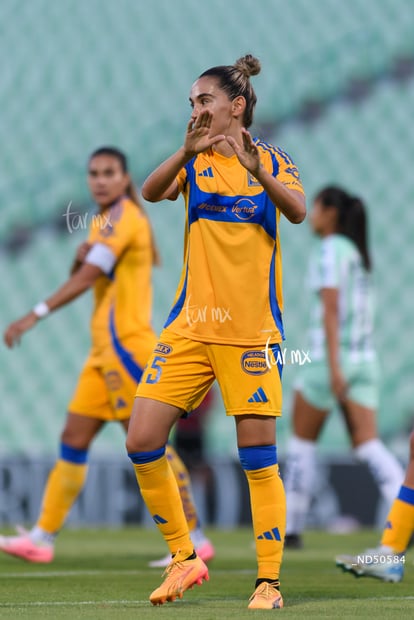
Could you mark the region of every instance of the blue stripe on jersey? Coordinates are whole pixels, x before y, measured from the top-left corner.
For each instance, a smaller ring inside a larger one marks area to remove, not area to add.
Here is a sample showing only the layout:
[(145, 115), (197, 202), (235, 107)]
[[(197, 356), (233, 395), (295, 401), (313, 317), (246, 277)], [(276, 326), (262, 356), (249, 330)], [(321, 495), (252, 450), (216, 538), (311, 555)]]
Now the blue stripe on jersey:
[(176, 302), (172, 308), (168, 317), (164, 324), (164, 328), (168, 327), (177, 317), (180, 313), (182, 309), (186, 296), (187, 289), (188, 275), (188, 261), (187, 261), (185, 278), (181, 292)]
[(273, 251), (271, 263), (270, 267), (269, 280), (269, 296), (271, 312), (278, 329), (284, 341), (285, 338), (281, 312), (279, 306), (277, 302), (276, 289), (275, 259), (276, 253), (276, 246)]
[(276, 177), (279, 171), (279, 163), (276, 156), (274, 151), (268, 144), (261, 142), (260, 141), (257, 145), (262, 147), (265, 151), (269, 152), (269, 153), (271, 157), (273, 169), (273, 176)]
[(113, 347), (116, 353), (122, 364), (127, 371), (130, 375), (135, 381), (139, 382), (142, 376), (143, 368), (137, 364), (137, 363), (133, 358), (132, 354), (124, 348), (119, 339), (116, 333), (115, 323), (114, 318), (114, 311), (111, 307), (110, 316), (110, 333)]
[(238, 449), (240, 463), (243, 469), (248, 471), (262, 469), (277, 464), (277, 450), (276, 445), (270, 445), (268, 446), (242, 447)]
[(225, 196), (204, 192), (195, 186), (190, 196), (188, 208), (188, 215), (189, 225), (200, 219), (207, 219), (222, 222), (229, 222), (239, 224), (257, 224), (263, 227), (273, 240), (276, 236), (276, 208), (270, 201), (265, 192), (252, 196)]
[[(187, 292), (188, 274), (188, 258), (187, 261), (185, 278), (181, 292), (176, 302), (172, 308), (164, 324), (164, 328), (168, 327), (179, 315), (183, 307)], [(190, 202), (193, 189), (195, 185), (195, 172), (194, 167), (195, 157), (187, 163), (185, 167), (187, 174), (187, 179), (186, 183), (189, 188), (189, 202)], [(187, 226), (190, 227), (189, 217), (188, 216)], [(190, 249), (188, 246), (187, 257), (189, 254)], [(187, 243), (190, 243), (189, 239)]]
[(414, 505), (414, 489), (408, 487), (403, 485), (400, 490), (398, 495), (398, 499), (412, 505)]
[(284, 151), (278, 147), (266, 142), (260, 141), (260, 140), (255, 143), (261, 147), (265, 150), (269, 152), (272, 156), (276, 154), (280, 156), (284, 161), (288, 165), (295, 166), (295, 164), (289, 155)]
[(88, 454), (88, 450), (74, 448), (62, 442), (61, 441), (60, 448), (60, 458), (68, 462), (81, 465), (87, 463)]
[[(187, 174), (187, 184), (189, 188), (189, 197), (188, 202), (189, 206), (193, 202), (192, 197), (194, 190), (197, 186), (196, 180), (196, 173), (194, 165), (196, 160), (196, 156), (187, 163), (185, 167)], [(188, 213), (188, 229), (190, 226), (190, 217)]]
[[(195, 158), (186, 165), (187, 179), (190, 188), (188, 200), (188, 227), (200, 218), (221, 221), (239, 223), (253, 223), (261, 225), (272, 238), (276, 240), (276, 210), (265, 192), (251, 196), (238, 195), (234, 196), (225, 196), (204, 192), (198, 186), (194, 165)], [(278, 166), (276, 158), (274, 158), (274, 165)]]

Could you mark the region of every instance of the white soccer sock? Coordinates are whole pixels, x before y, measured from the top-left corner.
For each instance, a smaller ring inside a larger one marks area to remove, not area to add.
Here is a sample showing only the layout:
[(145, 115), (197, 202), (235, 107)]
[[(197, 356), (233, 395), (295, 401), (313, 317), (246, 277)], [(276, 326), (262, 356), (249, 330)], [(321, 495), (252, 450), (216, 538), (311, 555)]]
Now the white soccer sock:
[(354, 448), (354, 454), (358, 460), (367, 464), (375, 480), (384, 499), (391, 505), (398, 493), (404, 478), (404, 472), (401, 466), (395, 457), (386, 447), (380, 439), (376, 438), (365, 442)]
[(289, 441), (286, 461), (284, 470), (283, 479), (286, 494), (287, 512), (286, 535), (293, 534), (300, 534), (305, 528), (306, 519), (312, 498), (316, 471), (316, 442), (298, 438), (297, 436), (293, 436)]
[(34, 543), (40, 543), (45, 544), (49, 546), (53, 546), (56, 538), (56, 534), (51, 534), (43, 530), (43, 529), (36, 525), (30, 530), (29, 535), (31, 539)]

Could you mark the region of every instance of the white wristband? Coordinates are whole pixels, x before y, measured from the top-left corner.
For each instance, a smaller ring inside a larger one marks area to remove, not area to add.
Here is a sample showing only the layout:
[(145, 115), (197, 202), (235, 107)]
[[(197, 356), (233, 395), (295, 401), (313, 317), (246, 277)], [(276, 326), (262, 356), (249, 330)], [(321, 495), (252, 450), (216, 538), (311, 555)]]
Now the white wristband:
[(34, 314), (40, 319), (45, 318), (50, 312), (50, 310), (47, 304), (43, 301), (35, 305), (33, 309)]

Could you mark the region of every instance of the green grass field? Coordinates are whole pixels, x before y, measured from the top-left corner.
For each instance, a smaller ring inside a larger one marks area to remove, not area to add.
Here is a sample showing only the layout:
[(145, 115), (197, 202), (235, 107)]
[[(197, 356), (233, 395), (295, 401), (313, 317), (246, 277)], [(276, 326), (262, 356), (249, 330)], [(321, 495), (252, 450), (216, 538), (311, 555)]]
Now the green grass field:
[(0, 558), (0, 618), (60, 619), (73, 618), (103, 619), (116, 618), (145, 619), (149, 618), (213, 620), (241, 619), (275, 613), (291, 618), (331, 618), (379, 616), (385, 618), (414, 617), (414, 550), (407, 555), (404, 581), (398, 584), (387, 584), (367, 578), (357, 579), (336, 569), (333, 560), (335, 554), (361, 551), (377, 542), (378, 532), (365, 531), (350, 535), (334, 535), (318, 532), (306, 534), (306, 548), (301, 551), (286, 550), (281, 579), (286, 608), (272, 612), (247, 610), (248, 599), (254, 588), (255, 574), (255, 560), (250, 529), (224, 531), (210, 530), (209, 534), (216, 546), (217, 556), (210, 565), (210, 581), (186, 593), (183, 600), (155, 608), (150, 605), (147, 595), (160, 584), (161, 569), (147, 569), (147, 561), (165, 553), (165, 547), (157, 531), (135, 528), (119, 530), (65, 530), (58, 539), (56, 559), (51, 565), (32, 565), (2, 554)]

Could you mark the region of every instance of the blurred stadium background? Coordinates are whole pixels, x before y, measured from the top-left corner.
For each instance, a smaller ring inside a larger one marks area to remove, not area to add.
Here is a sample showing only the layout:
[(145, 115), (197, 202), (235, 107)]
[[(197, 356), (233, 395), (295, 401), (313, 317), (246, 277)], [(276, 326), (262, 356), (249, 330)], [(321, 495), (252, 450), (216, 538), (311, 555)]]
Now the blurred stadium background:
[[(204, 69), (217, 64), (229, 64), (248, 51), (261, 58), (263, 72), (253, 80), (258, 100), (254, 133), (284, 148), (298, 164), (310, 204), (313, 193), (325, 183), (342, 183), (365, 200), (369, 208), (378, 305), (377, 341), (382, 367), (381, 402), (379, 421), (381, 435), (404, 462), (407, 456), (407, 437), (414, 418), (413, 291), (414, 163), (414, 0), (209, 0), (117, 0), (3, 0), (0, 6), (1, 101), (0, 236), (2, 302), (0, 312), (2, 329), (59, 285), (68, 272), (74, 250), (87, 234), (81, 223), (93, 215), (84, 176), (88, 154), (102, 144), (114, 144), (128, 153), (134, 179), (139, 186), (149, 171), (180, 145), (189, 113), (188, 96), (190, 85)], [(1, 349), (0, 496), (0, 523), (34, 517), (47, 468), (54, 458), (67, 404), (88, 349), (90, 300), (87, 296), (45, 321), (12, 352)], [(172, 301), (181, 265), (183, 210), (179, 204), (147, 205), (163, 256), (163, 266), (154, 276), (154, 326), (159, 330)], [(303, 281), (311, 238), (307, 224), (298, 227), (282, 224), (287, 349), (303, 348), (306, 314)], [(88, 483), (90, 489), (112, 477), (111, 484), (121, 484), (129, 470), (120, 429), (108, 427), (93, 447), (97, 468)], [(218, 397), (206, 428), (208, 460), (212, 463), (231, 461), (235, 455), (233, 422), (226, 419)], [(325, 464), (351, 464), (340, 415), (333, 415), (324, 433), (321, 449)], [(89, 511), (84, 507), (71, 520), (96, 519), (106, 510), (109, 522), (123, 521), (130, 507), (99, 506), (93, 492)], [(289, 433), (289, 411), (296, 366), (285, 367), (285, 407), (278, 434), (281, 456)], [(71, 219), (68, 227), (68, 206), (86, 219)], [(238, 515), (221, 515), (215, 520), (225, 525)], [(330, 498), (335, 506), (343, 500)]]

